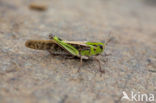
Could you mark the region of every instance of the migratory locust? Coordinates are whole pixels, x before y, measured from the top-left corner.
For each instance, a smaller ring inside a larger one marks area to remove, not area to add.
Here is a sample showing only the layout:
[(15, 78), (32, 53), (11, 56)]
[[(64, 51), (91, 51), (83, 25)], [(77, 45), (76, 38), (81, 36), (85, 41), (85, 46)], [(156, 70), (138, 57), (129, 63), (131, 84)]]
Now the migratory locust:
[(101, 65), (99, 59), (98, 59), (95, 57), (99, 55), (104, 51), (105, 45), (105, 43), (97, 42), (90, 42), (74, 41), (67, 41), (60, 38), (52, 34), (49, 35), (49, 40), (27, 40), (25, 43), (25, 45), (26, 47), (38, 50), (47, 50), (50, 54), (55, 55), (62, 55), (75, 57), (80, 58), (80, 66), (78, 70), (79, 72), (82, 65), (82, 60), (85, 59), (95, 59), (99, 64), (99, 71), (102, 73), (106, 72), (105, 71), (101, 69)]

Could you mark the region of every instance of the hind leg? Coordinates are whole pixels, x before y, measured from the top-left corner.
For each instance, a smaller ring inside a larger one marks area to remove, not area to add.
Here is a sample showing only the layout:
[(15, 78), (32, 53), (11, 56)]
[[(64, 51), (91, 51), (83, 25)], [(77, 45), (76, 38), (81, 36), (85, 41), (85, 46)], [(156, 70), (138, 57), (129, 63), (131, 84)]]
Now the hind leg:
[(80, 64), (79, 68), (77, 72), (80, 72), (80, 68), (81, 70), (83, 59), (82, 61), (82, 56), (80, 56)]
[(49, 39), (53, 39), (54, 36), (51, 32), (49, 35)]

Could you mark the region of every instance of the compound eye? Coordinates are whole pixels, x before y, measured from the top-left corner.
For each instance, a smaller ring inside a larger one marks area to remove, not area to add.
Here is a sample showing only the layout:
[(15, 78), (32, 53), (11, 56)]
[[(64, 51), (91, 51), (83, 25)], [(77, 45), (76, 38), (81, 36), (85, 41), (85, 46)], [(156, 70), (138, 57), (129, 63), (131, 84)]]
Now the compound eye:
[(101, 49), (103, 49), (103, 45), (99, 45)]

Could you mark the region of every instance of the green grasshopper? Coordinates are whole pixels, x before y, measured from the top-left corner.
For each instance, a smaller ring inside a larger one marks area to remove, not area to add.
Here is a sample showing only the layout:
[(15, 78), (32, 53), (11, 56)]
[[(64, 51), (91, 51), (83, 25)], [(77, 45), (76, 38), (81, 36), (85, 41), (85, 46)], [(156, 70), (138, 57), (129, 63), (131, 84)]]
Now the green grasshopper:
[(63, 40), (58, 37), (54, 35), (50, 34), (49, 37), (50, 40), (27, 40), (25, 44), (26, 47), (39, 50), (45, 50), (49, 51), (52, 55), (68, 55), (73, 57), (77, 57), (80, 58), (80, 66), (78, 70), (79, 72), (80, 70), (81, 65), (82, 67), (82, 60), (85, 59), (92, 59), (90, 58), (97, 60), (97, 61), (99, 64), (99, 71), (102, 73), (106, 72), (105, 71), (101, 69), (101, 65), (99, 60), (95, 57), (97, 56), (103, 52), (105, 47), (105, 44), (100, 42), (85, 42), (69, 41)]

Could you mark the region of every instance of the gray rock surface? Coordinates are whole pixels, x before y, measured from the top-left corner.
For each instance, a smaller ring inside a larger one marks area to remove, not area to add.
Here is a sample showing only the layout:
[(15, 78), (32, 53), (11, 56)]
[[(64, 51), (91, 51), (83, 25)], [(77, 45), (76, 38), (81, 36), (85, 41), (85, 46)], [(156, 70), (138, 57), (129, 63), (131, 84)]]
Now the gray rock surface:
[[(43, 11), (30, 10), (29, 5), (32, 1), (28, 0), (0, 0), (0, 103), (81, 103), (129, 103), (129, 100), (120, 100), (123, 91), (126, 91), (129, 96), (131, 92), (139, 93), (151, 93), (155, 94), (155, 101), (156, 99), (156, 11), (156, 2), (153, 0), (43, 0), (47, 5), (47, 10)], [(27, 39), (48, 39), (48, 34), (51, 32), (67, 40), (88, 41), (98, 41), (102, 42), (106, 40), (110, 37), (114, 38), (106, 47), (105, 52), (111, 54), (110, 56), (106, 57), (102, 54), (99, 58), (102, 64), (102, 69), (106, 69), (106, 73), (101, 76), (98, 70), (98, 66), (96, 61), (92, 61), (84, 62), (80, 73), (76, 73), (79, 66), (79, 60), (71, 59), (66, 59), (61, 56), (53, 56), (45, 51), (39, 51), (26, 48), (24, 44)], [(105, 63), (105, 59), (109, 61)]]

